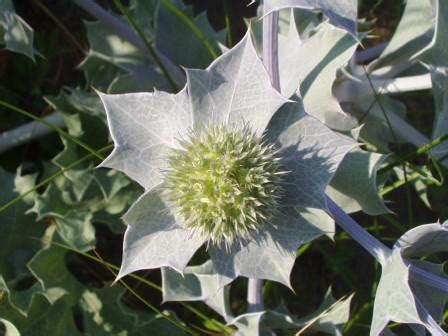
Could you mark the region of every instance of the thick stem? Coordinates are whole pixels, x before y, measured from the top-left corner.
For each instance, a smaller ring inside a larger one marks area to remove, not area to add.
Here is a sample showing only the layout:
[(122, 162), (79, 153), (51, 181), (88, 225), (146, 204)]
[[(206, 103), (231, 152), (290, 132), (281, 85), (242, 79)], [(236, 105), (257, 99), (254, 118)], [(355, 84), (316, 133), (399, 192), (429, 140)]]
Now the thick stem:
[[(0, 134), (0, 153), (2, 153), (17, 146), (21, 145), (27, 142), (35, 139), (54, 131), (54, 129), (50, 128), (44, 124), (37, 121), (33, 121), (28, 123), (11, 130), (5, 131)], [(62, 117), (59, 113), (53, 113), (43, 118), (46, 122), (56, 126), (56, 127), (63, 128), (66, 126)]]
[[(372, 77), (371, 82), (378, 95), (402, 93), (412, 91), (427, 90), (432, 88), (432, 83), (430, 74), (425, 74), (421, 75), (393, 78), (378, 78)], [(365, 98), (372, 97), (372, 87), (365, 77), (355, 80), (348, 78), (337, 85), (334, 89), (334, 93), (339, 102), (352, 102), (355, 97), (357, 101)]]
[(249, 278), (248, 282), (247, 303), (247, 313), (249, 313), (258, 312), (263, 310), (262, 284), (262, 280)]
[(419, 282), (448, 293), (448, 283), (447, 279), (430, 272), (429, 272), (410, 263), (410, 275), (411, 279)]
[[(280, 91), (279, 71), (278, 64), (278, 12), (274, 12), (263, 18), (263, 62), (270, 77), (273, 87), (279, 91)], [(247, 297), (248, 306), (247, 311), (249, 313), (263, 310), (262, 284), (262, 280), (258, 279), (249, 279)], [(270, 10), (270, 6), (265, 3), (263, 9), (264, 13), (268, 13)]]
[(374, 46), (370, 48), (358, 51), (355, 56), (357, 64), (358, 63), (364, 63), (368, 61), (370, 61), (378, 57), (385, 49), (387, 45), (387, 43), (381, 43), (379, 44)]
[(343, 229), (353, 238), (383, 266), (385, 265), (388, 257), (391, 253), (391, 249), (379, 241), (373, 236), (364, 229), (357, 223), (338, 206), (332, 199), (327, 196), (327, 201), (329, 212), (337, 224)]
[[(383, 244), (365, 230), (339, 207), (332, 199), (327, 196), (327, 202), (330, 215), (334, 218), (335, 222), (363, 247), (384, 267), (388, 257), (392, 254), (392, 250)], [(410, 267), (410, 275), (411, 279), (448, 293), (448, 281), (444, 278), (420, 268), (409, 261)]]
[[(278, 55), (278, 13), (279, 12), (275, 11), (264, 17), (263, 22), (263, 62), (269, 75), (270, 75), (272, 85), (276, 90), (280, 91), (280, 81), (279, 76)], [(269, 5), (265, 3), (263, 8), (263, 12), (266, 13), (270, 12), (271, 9)]]

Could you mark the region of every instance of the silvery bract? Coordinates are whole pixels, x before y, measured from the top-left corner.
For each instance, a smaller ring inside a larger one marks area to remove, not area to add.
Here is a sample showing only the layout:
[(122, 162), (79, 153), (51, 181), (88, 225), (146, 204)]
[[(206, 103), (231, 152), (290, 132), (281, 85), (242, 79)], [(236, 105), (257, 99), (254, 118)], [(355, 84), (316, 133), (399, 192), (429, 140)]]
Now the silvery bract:
[[(118, 278), (137, 270), (167, 266), (182, 272), (192, 256), (204, 243), (208, 243), (208, 251), (214, 268), (224, 281), (223, 285), (239, 275), (248, 277), (274, 280), (289, 286), (289, 277), (295, 258), (297, 247), (323, 234), (331, 234), (335, 228), (322, 225), (318, 217), (326, 207), (324, 191), (344, 155), (354, 146), (354, 141), (333, 132), (320, 122), (304, 113), (301, 103), (289, 102), (272, 88), (268, 75), (257, 55), (249, 33), (235, 47), (218, 58), (205, 70), (187, 70), (187, 86), (177, 94), (161, 92), (112, 95), (100, 94), (106, 109), (110, 129), (116, 147), (102, 165), (123, 171), (145, 188), (145, 192), (123, 217), (128, 226), (125, 234), (122, 264)], [(283, 167), (289, 173), (284, 177), (282, 195), (278, 202), (278, 209), (263, 229), (255, 232), (249, 237), (227, 247), (208, 242), (206, 237), (186, 228), (164, 197), (161, 186), (163, 182), (163, 172), (167, 167), (167, 156), (171, 149), (179, 147), (179, 140), (213, 125), (225, 125), (242, 128), (246, 126), (279, 149)]]
[(439, 265), (428, 261), (413, 259), (439, 252), (446, 252), (448, 248), (448, 221), (442, 225), (438, 223), (422, 225), (414, 228), (402, 235), (395, 244), (383, 267), (380, 281), (376, 293), (370, 335), (379, 335), (390, 321), (420, 325), (415, 329), (424, 334), (423, 325), (434, 335), (445, 335), (444, 330), (440, 328), (435, 319), (439, 321), (443, 320), (443, 313), (447, 298), (446, 292), (421, 281), (410, 271), (411, 267), (418, 267), (420, 271), (427, 272), (428, 277), (438, 276), (441, 282), (448, 280), (443, 268), (443, 264)]
[(322, 11), (328, 18), (332, 24), (346, 30), (355, 36), (357, 29), (357, 20), (358, 0), (340, 0), (336, 1), (326, 0), (265, 0), (271, 11), (286, 8), (299, 8)]

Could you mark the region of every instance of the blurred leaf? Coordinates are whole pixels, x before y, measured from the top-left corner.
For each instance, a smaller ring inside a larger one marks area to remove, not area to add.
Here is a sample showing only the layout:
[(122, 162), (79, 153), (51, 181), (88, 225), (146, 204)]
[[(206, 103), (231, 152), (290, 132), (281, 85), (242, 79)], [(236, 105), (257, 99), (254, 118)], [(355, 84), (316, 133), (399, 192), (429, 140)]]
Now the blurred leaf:
[(16, 14), (11, 0), (0, 0), (0, 43), (5, 45), (8, 50), (15, 52), (24, 54), (34, 60), (36, 52), (33, 47), (33, 30), (21, 17)]
[(83, 324), (86, 335), (104, 336), (113, 335), (119, 336), (126, 335), (185, 335), (187, 334), (160, 316), (131, 310), (121, 303), (121, 298), (124, 294), (125, 290), (117, 286), (100, 289), (85, 289), (82, 294), (80, 302), (80, 306), (82, 310)]
[(210, 43), (211, 47), (215, 50), (219, 50), (218, 43), (225, 43), (225, 31), (215, 32), (209, 23), (204, 12), (195, 17), (191, 8), (184, 5), (181, 0), (164, 0), (168, 2), (192, 22), (192, 24), (203, 34), (204, 38), (202, 39), (172, 10), (166, 7), (162, 1), (160, 5), (157, 18), (157, 23), (156, 46), (170, 58), (175, 63), (185, 67), (194, 68), (205, 68), (213, 61), (214, 57), (206, 43)]
[[(427, 63), (430, 71), (433, 84), (433, 90), (435, 105), (435, 115), (432, 136), (432, 140), (447, 134), (448, 124), (448, 33), (448, 5), (446, 1), (436, 0), (434, 6), (436, 9), (436, 24), (434, 36), (429, 46), (423, 51), (422, 60)], [(448, 153), (448, 141), (431, 150), (436, 158), (445, 157)], [(448, 167), (448, 158), (442, 161), (445, 166)]]
[(4, 319), (0, 318), (0, 323), (3, 324), (4, 332), (5, 332), (4, 336), (20, 336), (20, 334), (16, 327), (10, 322)]
[[(0, 290), (6, 292), (7, 300), (3, 300), (10, 302), (12, 307), (22, 314), (26, 315), (32, 300), (33, 295), (43, 290), (42, 284), (35, 281), (34, 278), (25, 265), (40, 248), (40, 243), (37, 239), (44, 234), (45, 226), (35, 220), (34, 216), (25, 214), (29, 206), (23, 200), (4, 210), (0, 214), (0, 231), (3, 237), (7, 237), (7, 239), (2, 239), (0, 250)], [(15, 190), (15, 176), (5, 171), (0, 166), (0, 184), (2, 188), (0, 195), (0, 204), (4, 204), (17, 196)], [(22, 187), (21, 182), (25, 178), (18, 178), (19, 183), (18, 190)]]
[(367, 68), (369, 73), (383, 67), (385, 68), (380, 71), (384, 74), (385, 71), (391, 75), (395, 67), (401, 68), (405, 64), (410, 64), (410, 59), (421, 51), (422, 47), (428, 45), (433, 33), (434, 19), (434, 12), (430, 0), (407, 0), (405, 9), (394, 33), (386, 48), (379, 57), (369, 64)]
[(117, 93), (133, 91), (152, 91), (154, 87), (161, 89), (167, 88), (167, 83), (163, 75), (156, 70), (151, 60), (132, 44), (120, 38), (99, 22), (85, 22), (90, 46), (86, 59), (81, 63), (80, 68), (85, 72), (88, 84), (98, 89)]
[(0, 300), (0, 316), (12, 322), (19, 332), (21, 336), (52, 335), (61, 335), (80, 336), (82, 335), (76, 327), (73, 319), (72, 308), (66, 297), (68, 296), (63, 296), (52, 305), (43, 295), (39, 294), (33, 298), (28, 314), (26, 318), (15, 311), (7, 305), (5, 300)]

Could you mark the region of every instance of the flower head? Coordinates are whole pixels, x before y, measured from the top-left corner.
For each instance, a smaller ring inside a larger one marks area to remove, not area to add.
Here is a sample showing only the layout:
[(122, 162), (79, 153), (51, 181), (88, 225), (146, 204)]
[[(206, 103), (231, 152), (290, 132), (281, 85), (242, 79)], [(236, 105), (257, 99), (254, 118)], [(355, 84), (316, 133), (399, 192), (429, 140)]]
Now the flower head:
[(180, 141), (180, 148), (173, 149), (168, 157), (168, 169), (166, 170), (164, 188), (166, 189), (168, 198), (183, 220), (183, 226), (197, 231), (216, 244), (224, 241), (229, 247), (237, 238), (247, 238), (250, 233), (258, 231), (271, 217), (276, 207), (280, 189), (280, 177), (283, 173), (280, 168), (278, 153), (272, 144), (264, 143), (261, 138), (252, 132), (248, 126), (242, 128), (217, 125), (209, 128), (198, 134), (193, 134), (186, 140)]
[(218, 58), (205, 70), (186, 69), (187, 83), (185, 89), (176, 94), (160, 92), (113, 95), (100, 95), (105, 106), (115, 149), (102, 165), (121, 170), (145, 187), (145, 193), (136, 201), (123, 218), (127, 225), (124, 241), (122, 264), (118, 278), (137, 270), (167, 266), (182, 272), (192, 256), (202, 245), (207, 244), (213, 268), (227, 282), (240, 275), (255, 278), (271, 279), (289, 285), (289, 275), (294, 262), (297, 248), (302, 244), (332, 230), (332, 225), (325, 216), (325, 189), (344, 154), (354, 146), (352, 141), (331, 131), (317, 120), (305, 114), (300, 103), (288, 101), (273, 89), (268, 75), (258, 57), (249, 33), (239, 44)]

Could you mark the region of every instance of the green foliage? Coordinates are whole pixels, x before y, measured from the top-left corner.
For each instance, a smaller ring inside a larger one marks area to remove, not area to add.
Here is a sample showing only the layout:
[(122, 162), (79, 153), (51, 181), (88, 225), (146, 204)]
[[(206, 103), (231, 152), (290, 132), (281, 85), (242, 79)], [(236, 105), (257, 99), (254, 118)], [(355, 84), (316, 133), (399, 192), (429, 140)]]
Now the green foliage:
[(0, 5), (0, 43), (5, 45), (6, 49), (23, 54), (34, 60), (34, 56), (36, 53), (33, 46), (33, 30), (21, 17), (16, 14), (11, 0), (1, 0)]

